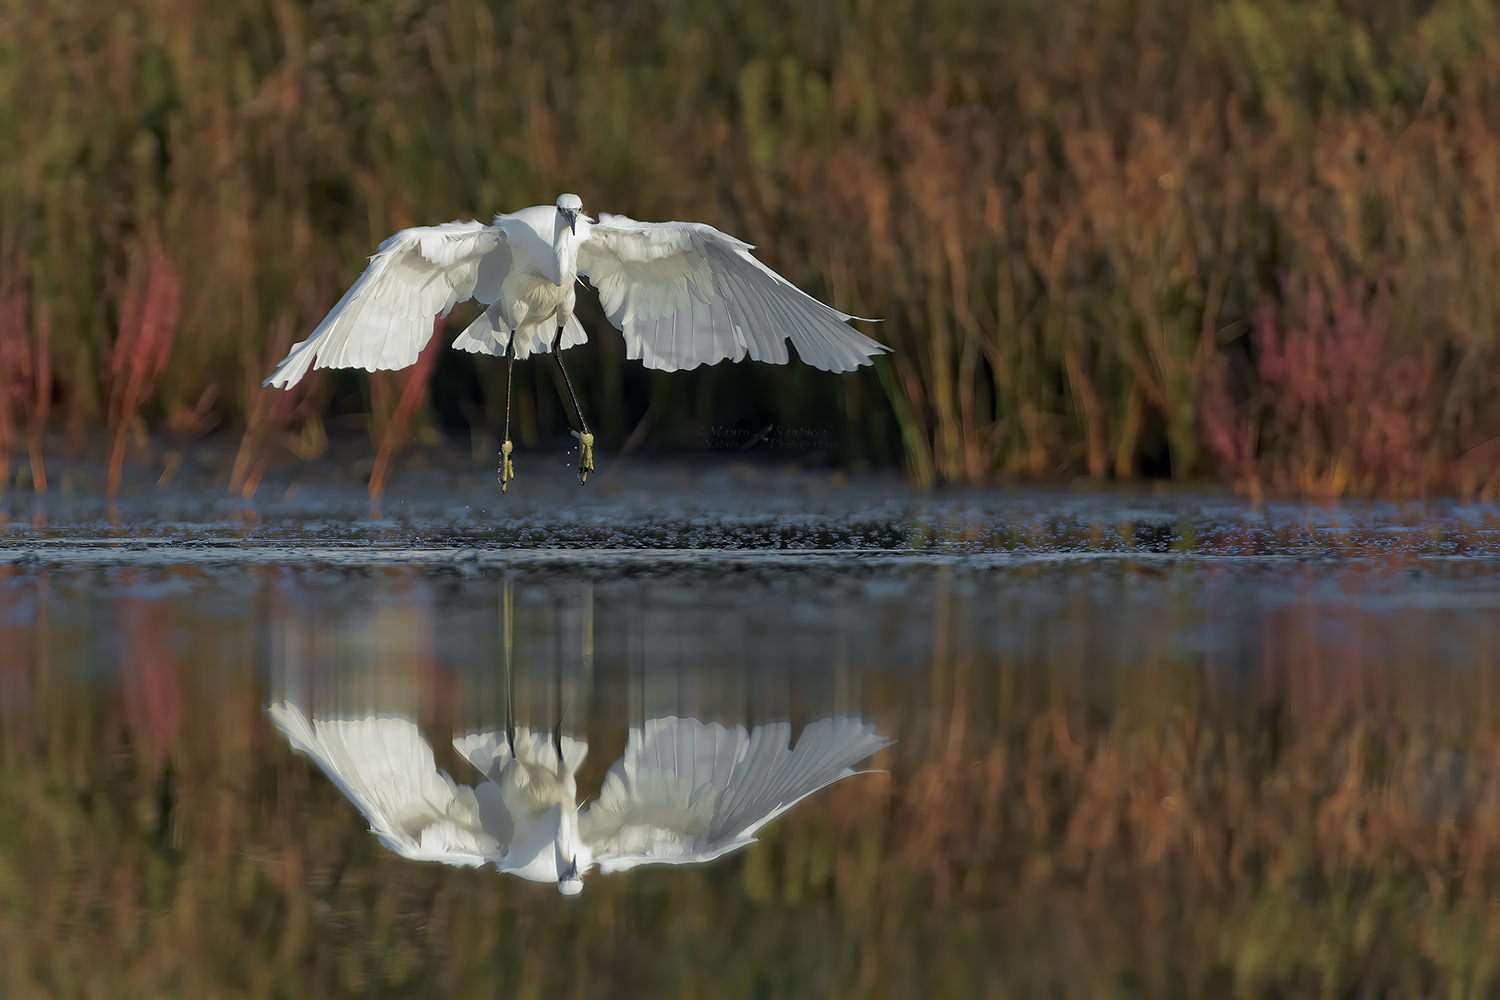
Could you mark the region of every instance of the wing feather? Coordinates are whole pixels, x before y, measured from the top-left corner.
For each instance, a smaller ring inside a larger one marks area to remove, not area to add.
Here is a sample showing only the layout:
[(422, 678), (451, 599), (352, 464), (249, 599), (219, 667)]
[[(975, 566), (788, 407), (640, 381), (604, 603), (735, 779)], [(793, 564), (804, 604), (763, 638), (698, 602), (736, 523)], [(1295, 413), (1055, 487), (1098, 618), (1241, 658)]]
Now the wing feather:
[(435, 319), (448, 313), (454, 305), (473, 296), (479, 281), (479, 262), (505, 244), (502, 229), (477, 222), (456, 221), (437, 226), (403, 229), (382, 243), (364, 271), (307, 339), (296, 344), (264, 384), (285, 388), (295, 384), (312, 368), (352, 367), (370, 370), (405, 368), (413, 363), (432, 335)]
[(579, 818), (579, 834), (605, 873), (651, 863), (687, 863), (707, 861), (751, 843), (758, 829), (815, 791), (854, 773), (852, 765), (889, 743), (872, 726), (852, 716), (821, 720), (805, 728), (795, 750), (789, 750), (790, 724), (778, 723), (759, 726), (748, 734), (742, 725), (729, 729), (719, 724), (671, 717), (649, 720), (643, 728), (631, 730), (624, 756), (611, 767), (600, 796)]
[[(702, 223), (644, 223), (604, 213), (579, 248), (579, 271), (598, 291), (607, 317), (625, 336), (628, 357), (641, 359), (647, 367), (671, 371), (743, 356), (776, 364), (789, 360), (785, 342), (789, 337), (807, 363), (832, 371), (851, 371), (889, 349), (846, 325), (853, 318), (810, 297), (753, 257), (749, 245)], [(734, 325), (731, 336), (719, 336), (717, 303), (725, 299), (739, 308), (725, 307), (725, 314)], [(664, 321), (670, 316), (675, 320), (669, 328)]]
[(287, 701), (269, 706), (270, 715), (294, 749), (310, 757), (370, 823), (370, 828), (384, 846), (404, 858), (472, 867), (500, 859), (504, 846), (482, 823), (480, 802), (471, 786), (457, 783), (436, 768), (431, 749), (410, 720), (393, 716), (343, 720), (309, 720), (299, 707)]
[[(491, 782), (499, 782), (504, 765), (511, 758), (511, 751), (503, 731), (486, 731), (456, 736), (453, 741), (454, 749), (463, 756)], [(553, 771), (557, 769), (557, 752), (550, 733), (540, 730), (534, 731), (524, 726), (517, 726), (516, 739), (521, 749), (521, 758)], [(562, 757), (568, 773), (576, 773), (587, 754), (587, 742), (562, 733), (559, 739), (562, 746)]]
[(772, 311), (764, 300), (750, 291), (750, 274), (730, 272), (730, 276), (739, 295), (743, 298), (753, 314), (754, 325), (746, 332), (752, 338), (749, 352), (752, 359), (775, 364), (786, 364), (789, 358), (785, 336), (778, 333), (781, 324), (773, 318)]

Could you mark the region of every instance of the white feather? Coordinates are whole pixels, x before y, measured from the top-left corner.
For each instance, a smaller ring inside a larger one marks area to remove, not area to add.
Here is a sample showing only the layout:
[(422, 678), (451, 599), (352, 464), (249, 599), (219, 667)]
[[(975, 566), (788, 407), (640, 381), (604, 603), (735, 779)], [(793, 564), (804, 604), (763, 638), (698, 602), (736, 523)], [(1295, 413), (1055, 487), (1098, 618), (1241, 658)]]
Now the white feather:
[(498, 230), (478, 222), (456, 221), (433, 227), (419, 227), (400, 231), (382, 243), (362, 274), (307, 339), (295, 345), (265, 384), (286, 388), (297, 383), (311, 368), (354, 367), (370, 370), (403, 368), (413, 364), (433, 333), (434, 320), (475, 293), (478, 260), (502, 244)]
[(561, 327), (563, 349), (584, 343), (586, 334), (574, 315), (574, 282), (583, 276), (597, 289), (607, 317), (626, 337), (627, 357), (667, 372), (744, 357), (779, 365), (788, 361), (788, 339), (806, 363), (830, 371), (851, 371), (889, 349), (846, 325), (853, 318), (808, 296), (751, 255), (751, 246), (704, 224), (646, 223), (606, 214), (595, 224), (578, 215), (575, 233), (556, 206), (544, 205), (496, 216), (491, 225), (461, 221), (402, 230), (382, 243), (366, 269), (306, 340), (295, 345), (265, 384), (289, 388), (313, 368), (399, 369), (413, 364), (432, 335), (434, 320), (472, 296), (488, 307), (454, 343), (461, 350), (503, 356), (513, 343), (517, 358), (551, 350)]
[(267, 710), (293, 747), (311, 758), (362, 813), (383, 845), (404, 858), (473, 867), (502, 859), (504, 852), (501, 842), (482, 824), (479, 803), (471, 786), (459, 784), (436, 768), (431, 749), (410, 720), (390, 717), (347, 720), (310, 720), (296, 705), (282, 701)]
[[(788, 338), (808, 364), (831, 371), (851, 371), (889, 349), (845, 325), (854, 318), (811, 298), (749, 254), (752, 246), (701, 223), (641, 223), (623, 216), (602, 214), (579, 248), (579, 272), (597, 288), (607, 317), (625, 334), (628, 357), (641, 359), (647, 367), (668, 370), (688, 369), (730, 358), (786, 363)], [(722, 337), (714, 327), (721, 317), (730, 324)]]
[(801, 800), (841, 778), (855, 774), (851, 766), (889, 743), (870, 725), (852, 717), (826, 718), (805, 728), (795, 750), (789, 750), (790, 724), (782, 723), (759, 726), (747, 735), (743, 725), (729, 729), (719, 724), (669, 717), (648, 721), (643, 729), (632, 729), (624, 756), (611, 767), (598, 800), (579, 817), (579, 837), (603, 872), (618, 871), (649, 863), (690, 863), (708, 861), (753, 842), (755, 832)]
[(754, 842), (756, 831), (811, 794), (854, 773), (851, 766), (889, 743), (870, 725), (852, 717), (827, 718), (806, 727), (795, 749), (789, 749), (790, 726), (784, 722), (746, 729), (674, 717), (652, 719), (630, 732), (624, 755), (611, 766), (598, 799), (584, 812), (577, 809), (576, 774), (588, 751), (583, 741), (517, 727), (514, 753), (502, 733), (486, 732), (456, 736), (453, 747), (486, 777), (477, 788), (459, 784), (435, 768), (432, 752), (411, 721), (397, 717), (311, 721), (297, 706), (282, 701), (268, 711), (294, 748), (309, 755), (365, 816), (384, 845), (402, 857), (467, 866), (494, 863), (499, 870), (537, 881), (556, 881), (597, 864), (606, 873), (652, 863), (706, 862)]

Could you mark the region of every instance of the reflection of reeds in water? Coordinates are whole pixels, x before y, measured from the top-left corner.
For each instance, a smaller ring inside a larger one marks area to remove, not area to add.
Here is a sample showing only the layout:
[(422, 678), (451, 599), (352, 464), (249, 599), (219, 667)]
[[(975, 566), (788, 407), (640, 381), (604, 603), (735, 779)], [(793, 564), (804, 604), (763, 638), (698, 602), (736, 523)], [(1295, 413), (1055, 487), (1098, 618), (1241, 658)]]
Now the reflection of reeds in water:
[[(1097, 997), (1130, 986), (1143, 994), (1291, 996), (1475, 992), (1494, 985), (1500, 936), (1492, 919), (1500, 870), (1500, 741), (1492, 662), (1434, 663), (1418, 637), (1371, 670), (1358, 644), (1362, 624), (1291, 605), (1260, 618), (1263, 669), (1241, 678), (1155, 641), (1148, 621), (1140, 657), (1088, 663), (1069, 637), (1087, 609), (1063, 611), (1060, 637), (995, 658), (967, 639), (956, 598), (941, 590), (933, 613), (940, 638), (924, 668), (866, 676), (867, 707), (901, 742), (873, 762), (890, 773), (844, 782), (783, 818), (744, 856), (716, 866), (595, 878), (581, 901), (560, 900), (551, 888), (406, 863), (381, 850), (340, 794), (283, 746), (263, 718), (252, 625), (202, 618), (191, 599), (123, 597), (119, 683), (83, 685), (91, 648), (61, 579), (15, 587), (15, 570), (0, 569), (0, 861), (0, 991), (8, 995), (209, 995), (215, 993), (638, 995), (642, 993), (884, 996), (1040, 993)], [(433, 623), (413, 616), (400, 646), (432, 661)], [(277, 575), (267, 572), (257, 601), (274, 604)], [(371, 649), (387, 655), (396, 645), (370, 637)]]
[[(703, 219), (758, 243), (767, 262), (843, 309), (888, 320), (877, 332), (897, 349), (872, 379), (844, 379), (841, 405), (849, 442), (897, 441), (916, 480), (1219, 473), (1245, 488), (1329, 493), (1450, 488), (1492, 496), (1500, 485), (1500, 414), (1493, 409), (1495, 273), (1497, 23), (1481, 4), (1339, 5), (1090, 1), (1080, 4), (844, 6), (836, 12), (667, 2), (660, 17), (622, 19), (607, 7), (501, 17), (476, 0), (422, 7), (336, 3), (313, 8), (144, 6), (127, 19), (105, 5), (29, 7), (6, 16), (6, 122), (0, 130), (1, 261), (19, 252), (34, 299), (54, 317), (58, 389), (78, 416), (101, 419), (111, 342), (129, 333), (105, 283), (138, 236), (159, 225), (165, 254), (182, 273), (184, 338), (157, 388), (133, 401), (148, 416), (190, 412), (213, 384), (256, 457), (283, 440), (315, 445), (326, 400), (273, 419), (258, 388), (280, 333), (306, 334), (384, 236), (400, 227), (544, 202), (575, 188), (593, 205), (646, 217)], [(807, 372), (737, 374), (766, 381), (777, 421), (796, 424)], [(618, 407), (618, 373), (599, 378), (607, 407)], [(254, 470), (237, 467), (236, 489), (254, 488)], [(610, 369), (621, 362), (617, 344), (600, 355)], [(494, 420), (488, 397), (470, 419)]]

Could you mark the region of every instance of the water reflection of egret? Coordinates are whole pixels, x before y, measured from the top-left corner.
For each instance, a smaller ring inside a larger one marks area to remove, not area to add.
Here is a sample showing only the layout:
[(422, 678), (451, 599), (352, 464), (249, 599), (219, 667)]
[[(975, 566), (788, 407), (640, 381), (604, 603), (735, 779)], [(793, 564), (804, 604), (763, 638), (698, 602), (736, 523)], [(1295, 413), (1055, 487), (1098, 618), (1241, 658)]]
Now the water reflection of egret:
[(295, 703), (279, 702), (269, 712), (294, 748), (310, 756), (364, 815), (383, 845), (405, 858), (473, 867), (493, 863), (498, 869), (535, 881), (555, 882), (564, 895), (581, 892), (583, 875), (595, 866), (606, 873), (646, 864), (707, 862), (752, 843), (758, 830), (809, 795), (855, 772), (851, 767), (890, 742), (857, 717), (826, 718), (806, 726), (793, 749), (789, 722), (746, 727), (675, 717), (654, 718), (629, 733), (624, 755), (610, 767), (598, 800), (580, 810), (575, 775), (587, 752), (584, 741), (518, 727), (512, 732), (483, 732), (456, 737), (453, 746), (486, 777), (476, 788), (457, 782), (436, 767), (431, 748), (412, 721), (392, 716), (340, 721), (309, 719)]

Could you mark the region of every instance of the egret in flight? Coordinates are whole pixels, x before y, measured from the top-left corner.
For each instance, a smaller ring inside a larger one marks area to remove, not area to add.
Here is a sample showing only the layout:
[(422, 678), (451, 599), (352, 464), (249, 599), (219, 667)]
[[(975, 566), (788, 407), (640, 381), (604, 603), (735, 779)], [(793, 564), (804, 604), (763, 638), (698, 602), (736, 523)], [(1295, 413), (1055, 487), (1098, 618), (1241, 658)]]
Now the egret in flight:
[(759, 829), (814, 792), (855, 773), (851, 766), (890, 743), (869, 724), (850, 716), (823, 719), (805, 727), (794, 749), (789, 749), (790, 724), (780, 722), (747, 729), (674, 716), (650, 719), (630, 730), (624, 755), (609, 768), (598, 800), (580, 810), (575, 777), (588, 749), (582, 740), (519, 728), (457, 736), (453, 745), (486, 779), (476, 786), (461, 784), (436, 768), (432, 749), (409, 719), (397, 717), (311, 721), (298, 706), (283, 700), (268, 711), (293, 748), (311, 757), (362, 813), (383, 845), (404, 858), (475, 868), (486, 864), (530, 880), (554, 883), (565, 896), (581, 893), (584, 875), (594, 867), (607, 874), (643, 865), (706, 862), (749, 845)]
[(607, 213), (590, 220), (578, 195), (564, 194), (555, 203), (496, 215), (491, 226), (473, 220), (404, 229), (382, 242), (367, 268), (307, 339), (295, 345), (265, 384), (288, 388), (313, 368), (401, 369), (413, 364), (433, 333), (434, 320), (471, 296), (487, 307), (453, 344), (466, 351), (502, 356), (507, 360), (505, 419), (499, 476), (503, 491), (513, 475), (509, 426), (511, 373), (515, 359), (549, 351), (558, 365), (578, 424), (581, 481), (593, 467), (591, 434), (559, 353), (588, 339), (575, 314), (577, 279), (584, 278), (597, 289), (606, 316), (625, 335), (627, 357), (667, 372), (729, 359), (787, 363), (789, 338), (802, 361), (831, 372), (852, 371), (889, 348), (845, 325), (853, 318), (807, 295), (751, 255), (752, 246), (702, 223), (646, 223)]

